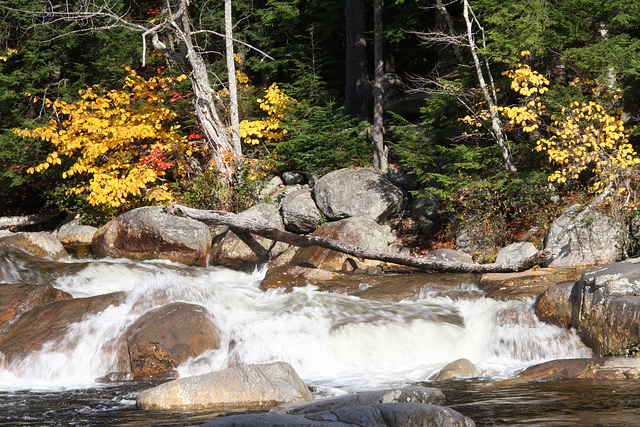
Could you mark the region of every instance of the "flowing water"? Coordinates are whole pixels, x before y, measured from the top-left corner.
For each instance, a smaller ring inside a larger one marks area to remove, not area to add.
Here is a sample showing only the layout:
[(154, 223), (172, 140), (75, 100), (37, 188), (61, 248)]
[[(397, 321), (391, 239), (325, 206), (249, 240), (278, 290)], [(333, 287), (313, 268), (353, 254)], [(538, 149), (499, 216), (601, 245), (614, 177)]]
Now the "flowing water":
[[(455, 299), (423, 291), (417, 301), (384, 302), (367, 300), (343, 294), (324, 292), (313, 286), (263, 292), (258, 288), (264, 273), (258, 271), (250, 274), (215, 267), (197, 268), (161, 261), (134, 262), (126, 260), (66, 261), (44, 261), (0, 247), (0, 283), (49, 283), (77, 298), (121, 291), (127, 294), (126, 303), (108, 309), (69, 327), (62, 343), (52, 343), (19, 362), (0, 363), (0, 425), (196, 425), (215, 417), (210, 413), (145, 412), (135, 408), (136, 395), (151, 384), (97, 384), (96, 379), (116, 369), (116, 356), (104, 349), (146, 311), (177, 300), (205, 306), (224, 338), (220, 348), (185, 362), (178, 368), (181, 378), (221, 369), (230, 365), (282, 361), (290, 363), (316, 395), (323, 396), (416, 383), (434, 384), (427, 379), (452, 360), (467, 358), (482, 370), (482, 375), (472, 380), (439, 383), (452, 406), (484, 425), (534, 424), (546, 414), (545, 426), (557, 419), (560, 426), (570, 424), (571, 399), (600, 396), (619, 401), (621, 397), (638, 393), (631, 384), (598, 383), (540, 383), (496, 389), (487, 386), (492, 380), (509, 378), (523, 368), (549, 359), (591, 356), (589, 352), (572, 333), (538, 322), (532, 312), (532, 301), (499, 301), (487, 298), (465, 298), (479, 293), (472, 284), (459, 283)], [(622, 413), (613, 406), (604, 425), (613, 425)], [(624, 415), (640, 415), (634, 405)]]

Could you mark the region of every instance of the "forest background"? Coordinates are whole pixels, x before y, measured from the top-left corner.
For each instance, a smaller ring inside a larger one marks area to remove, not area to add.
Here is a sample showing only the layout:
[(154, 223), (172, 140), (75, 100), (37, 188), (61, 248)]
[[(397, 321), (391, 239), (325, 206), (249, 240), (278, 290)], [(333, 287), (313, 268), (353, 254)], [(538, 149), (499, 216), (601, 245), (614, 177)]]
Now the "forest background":
[[(569, 0), (560, 1), (440, 0), (233, 1), (234, 74), (237, 85), (242, 153), (215, 152), (194, 105), (193, 68), (150, 44), (144, 49), (142, 32), (100, 17), (62, 14), (69, 3), (75, 12), (109, 10), (138, 27), (153, 28), (185, 4), (192, 31), (190, 39), (206, 65), (216, 109), (226, 132), (230, 132), (229, 65), (226, 60), (224, 3), (205, 0), (159, 2), (111, 0), (105, 3), (8, 0), (0, 8), (0, 215), (18, 215), (55, 209), (82, 214), (84, 221), (98, 225), (124, 211), (147, 204), (177, 202), (198, 208), (240, 211), (252, 204), (265, 178), (293, 169), (319, 176), (341, 167), (374, 165), (374, 90), (378, 82), (384, 88), (384, 142), (392, 172), (399, 171), (415, 180), (414, 194), (436, 200), (441, 219), (439, 233), (427, 242), (430, 246), (450, 246), (457, 230), (471, 225), (487, 237), (486, 246), (496, 248), (542, 231), (563, 208), (608, 190), (617, 215), (637, 216), (637, 151), (640, 140), (640, 3), (627, 1)], [(180, 51), (182, 41), (170, 27), (156, 31), (158, 44)], [(235, 167), (224, 173), (217, 154)], [(382, 79), (374, 73), (377, 64), (382, 63)], [(383, 57), (375, 57), (376, 36)], [(376, 8), (383, 19), (373, 23)]]

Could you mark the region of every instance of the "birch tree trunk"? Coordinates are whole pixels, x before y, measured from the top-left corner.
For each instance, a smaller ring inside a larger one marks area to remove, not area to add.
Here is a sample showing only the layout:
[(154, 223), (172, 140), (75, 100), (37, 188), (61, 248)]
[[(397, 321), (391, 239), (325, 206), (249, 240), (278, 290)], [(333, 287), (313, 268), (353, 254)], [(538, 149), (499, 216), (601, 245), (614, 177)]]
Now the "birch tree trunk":
[[(232, 143), (234, 148), (234, 152), (241, 153), (241, 146), (239, 122), (238, 107), (238, 100), (236, 80), (235, 61), (234, 55), (233, 40), (232, 0), (225, 0), (225, 28), (226, 50), (226, 58), (229, 82), (230, 104), (230, 111), (232, 134)], [(235, 159), (240, 160), (240, 158)]]
[(383, 101), (384, 56), (383, 55), (383, 36), (382, 32), (383, 28), (382, 16), (383, 0), (374, 0), (374, 53), (375, 75), (374, 87), (373, 91), (374, 95), (373, 138), (375, 147), (374, 158), (374, 167), (379, 173), (386, 174), (388, 170), (388, 147), (385, 146), (384, 141), (383, 114), (384, 110)]
[(472, 55), (480, 86), (490, 114), (492, 125), (492, 133), (502, 155), (507, 172), (514, 173), (518, 172), (512, 161), (506, 138), (504, 134), (501, 120), (498, 113), (496, 105), (493, 98), (490, 93), (484, 78), (483, 70), (477, 53), (473, 30), (473, 24), (470, 17), (470, 6), (468, 0), (463, 0), (463, 14), (467, 29), (467, 37), (470, 50)]

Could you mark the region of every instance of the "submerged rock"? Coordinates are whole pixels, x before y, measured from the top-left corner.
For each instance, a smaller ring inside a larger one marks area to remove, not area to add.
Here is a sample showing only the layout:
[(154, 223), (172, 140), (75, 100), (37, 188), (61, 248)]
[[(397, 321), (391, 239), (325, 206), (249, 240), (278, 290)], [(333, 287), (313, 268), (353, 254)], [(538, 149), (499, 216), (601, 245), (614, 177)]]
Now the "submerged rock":
[(285, 403), (310, 400), (312, 396), (307, 387), (290, 365), (282, 362), (277, 362), (271, 364), (238, 366), (202, 375), (175, 380), (144, 391), (137, 397), (137, 405), (143, 409), (211, 409), (223, 411), (234, 410), (252, 410), (269, 408)]
[(49, 285), (11, 284), (0, 283), (0, 325), (4, 326), (15, 320), (21, 314), (39, 306), (49, 303), (62, 300), (71, 299), (70, 295)]
[(92, 241), (92, 251), (98, 256), (122, 257), (142, 260), (149, 259), (165, 259), (189, 265), (206, 265), (211, 242), (211, 233), (206, 225), (196, 220), (165, 214), (162, 207), (142, 207), (127, 212), (115, 218), (99, 229), (95, 234)]
[(196, 356), (207, 350), (219, 349), (221, 334), (213, 324), (206, 309), (198, 305), (181, 302), (175, 302), (147, 312), (128, 328), (126, 338), (131, 366), (131, 372), (138, 378), (143, 375), (153, 375), (163, 372), (171, 371), (188, 359)]
[(362, 426), (371, 427), (412, 427), (416, 426), (433, 427), (472, 427), (476, 424), (469, 418), (449, 408), (423, 403), (381, 403), (368, 405), (347, 407), (333, 410), (327, 410), (301, 415), (287, 415), (273, 412), (261, 414), (241, 415), (235, 415), (217, 419), (203, 425), (203, 427), (268, 427), (275, 426), (288, 427), (301, 426), (332, 427)]
[[(126, 298), (125, 293), (112, 293), (85, 298), (78, 298), (54, 302), (36, 307), (24, 313), (15, 321), (2, 330), (0, 334), (0, 352), (4, 354), (6, 362), (10, 362), (14, 359), (20, 359), (27, 356), (33, 352), (41, 349), (45, 343), (59, 341), (67, 334), (69, 325), (80, 322), (86, 315), (99, 313), (112, 305), (118, 305), (124, 302)], [(56, 350), (55, 343), (51, 350)]]

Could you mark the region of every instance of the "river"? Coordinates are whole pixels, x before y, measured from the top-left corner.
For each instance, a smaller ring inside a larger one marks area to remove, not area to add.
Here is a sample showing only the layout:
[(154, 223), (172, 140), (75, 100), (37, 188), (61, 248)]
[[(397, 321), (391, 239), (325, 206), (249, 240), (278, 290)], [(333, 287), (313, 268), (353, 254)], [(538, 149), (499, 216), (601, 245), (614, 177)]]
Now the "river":
[[(395, 302), (373, 301), (338, 293), (325, 292), (313, 286), (295, 288), (291, 291), (258, 289), (265, 272), (244, 273), (216, 267), (196, 268), (164, 261), (94, 260), (44, 261), (2, 247), (0, 255), (0, 283), (48, 283), (78, 298), (122, 291), (128, 295), (125, 303), (71, 325), (62, 343), (46, 347), (17, 363), (0, 363), (0, 425), (198, 425), (218, 415), (209, 413), (144, 412), (135, 408), (136, 395), (151, 383), (99, 384), (95, 380), (115, 369), (116, 356), (103, 350), (105, 344), (117, 338), (145, 311), (176, 300), (205, 306), (224, 337), (221, 347), (183, 363), (178, 369), (181, 377), (195, 375), (237, 364), (283, 361), (291, 364), (317, 397), (410, 384), (435, 385), (444, 391), (450, 405), (482, 425), (622, 425), (640, 415), (635, 397), (640, 389), (632, 382), (542, 382), (498, 388), (489, 386), (493, 381), (512, 377), (523, 368), (554, 358), (590, 357), (590, 352), (573, 333), (539, 322), (532, 313), (532, 301), (503, 301), (477, 297), (479, 290), (470, 283), (457, 283), (454, 297), (441, 293), (422, 292), (416, 300)], [(483, 373), (476, 378), (435, 383), (427, 379), (449, 362), (462, 358), (470, 359)], [(401, 275), (393, 280), (407, 280)]]

